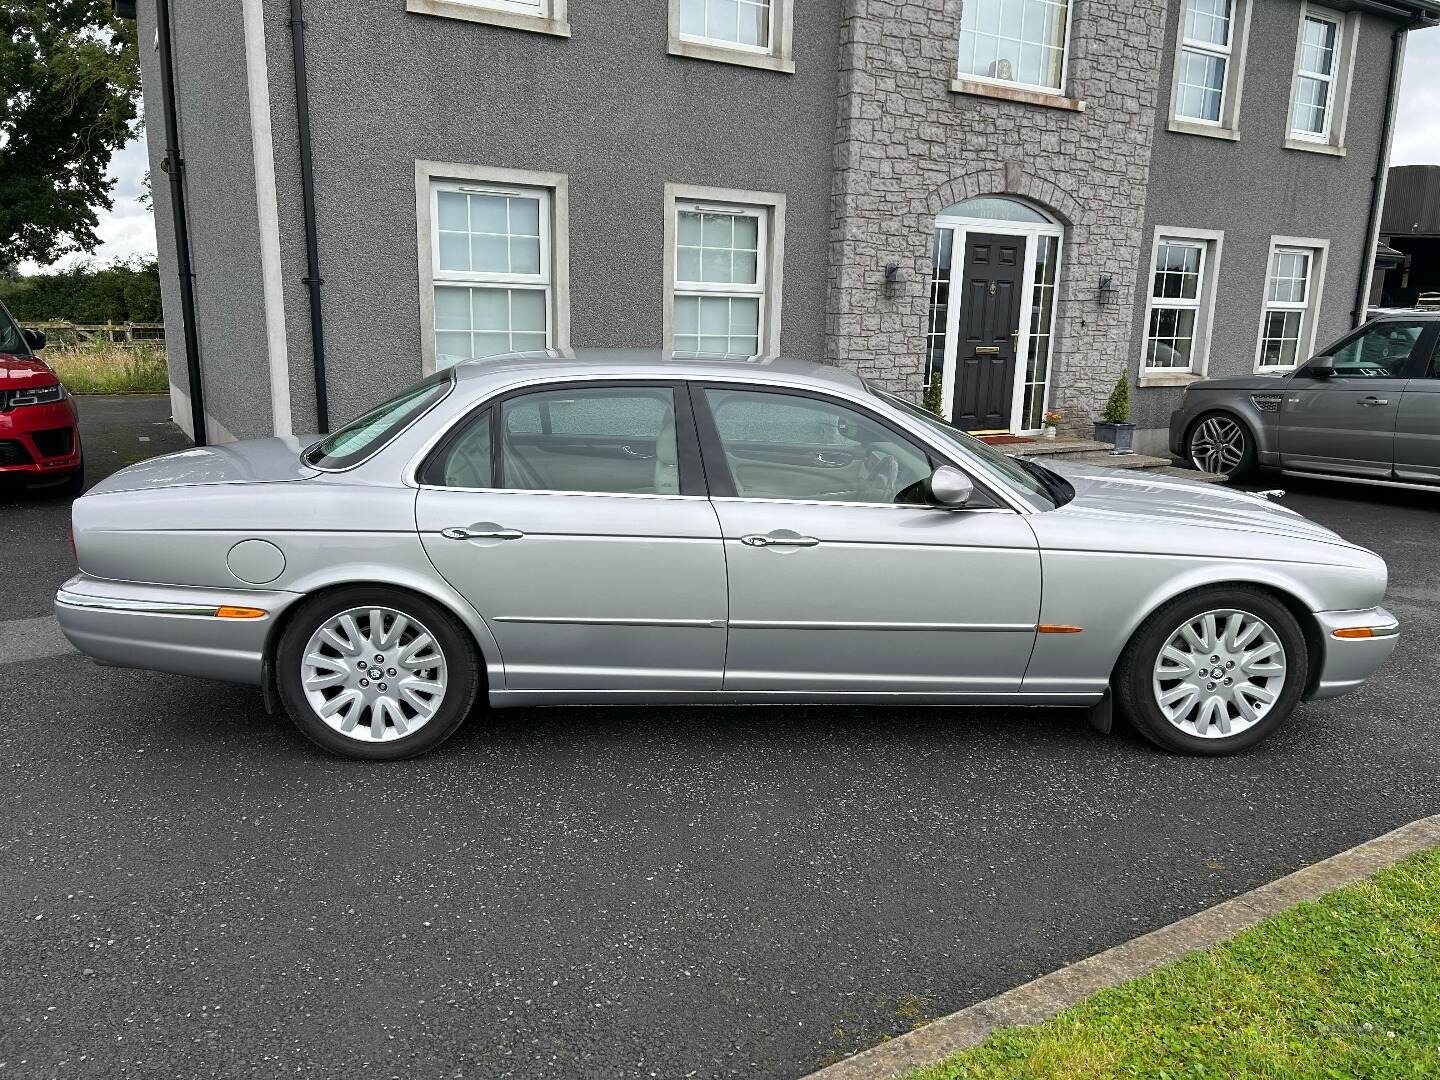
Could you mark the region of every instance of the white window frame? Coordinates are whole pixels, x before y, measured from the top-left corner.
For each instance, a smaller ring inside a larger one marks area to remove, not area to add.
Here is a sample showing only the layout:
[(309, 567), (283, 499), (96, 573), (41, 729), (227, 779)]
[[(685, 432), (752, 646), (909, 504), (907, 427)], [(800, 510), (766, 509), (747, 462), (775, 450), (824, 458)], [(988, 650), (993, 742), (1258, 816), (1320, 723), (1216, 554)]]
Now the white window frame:
[(770, 0), (769, 46), (760, 47), (683, 33), (681, 29), (681, 0), (669, 0), (668, 35), (668, 51), (671, 55), (787, 73), (795, 72), (793, 53), (793, 21), (795, 0)]
[(571, 33), (568, 17), (568, 0), (406, 0), (406, 10), (411, 13), (463, 20), (564, 37), (569, 37)]
[[(1069, 56), (1075, 6), (1078, 0), (1066, 0), (1066, 14), (1061, 48), (1062, 60), (1059, 82), (1057, 86), (1024, 82), (1017, 79), (1007, 80), (967, 72), (960, 66), (959, 43), (963, 27), (957, 26), (954, 39), (957, 47), (955, 83), (960, 84), (977, 83), (990, 87), (1008, 88), (1033, 94), (1064, 98), (1069, 84)], [(965, 93), (964, 87), (957, 85), (951, 88)]]
[[(1156, 226), (1146, 266), (1144, 289), (1146, 301), (1139, 337), (1140, 349), (1138, 385), (1142, 387), (1183, 385), (1204, 378), (1208, 370), (1209, 352), (1212, 334), (1216, 295), (1224, 238), (1224, 230), (1205, 230)], [(1149, 367), (1147, 363), (1151, 319), (1154, 308), (1189, 308), (1193, 303), (1170, 298), (1155, 298), (1154, 293), (1155, 262), (1161, 245), (1169, 242), (1202, 246), (1202, 253), (1197, 296), (1193, 304), (1196, 315), (1189, 368)]]
[[(1345, 156), (1345, 132), (1361, 15), (1357, 12), (1344, 13), (1321, 5), (1305, 3), (1301, 8), (1296, 37), (1295, 55), (1286, 118), (1286, 136), (1284, 144), (1288, 149)], [(1303, 51), (1303, 33), (1307, 19), (1323, 20), (1336, 25), (1336, 39), (1333, 57), (1333, 70), (1329, 77), (1330, 88), (1325, 132), (1321, 134), (1299, 130), (1294, 127), (1295, 108), (1298, 97), (1300, 78), (1325, 79), (1322, 74), (1300, 70)]]
[[(546, 341), (549, 348), (566, 353), (570, 350), (568, 206), (568, 178), (563, 174), (492, 168), (452, 163), (416, 161), (416, 204), (422, 372), (427, 375), (436, 370), (435, 287), (453, 285), (463, 286), (489, 283), (542, 291), (546, 294)], [(540, 201), (540, 234), (541, 266), (535, 275), (439, 270), (438, 195), (445, 190), (538, 197)]]
[[(1213, 43), (1190, 39), (1185, 36), (1185, 12), (1187, 0), (1178, 0), (1176, 33), (1169, 108), (1168, 131), (1238, 141), (1238, 122), (1252, 4), (1252, 0), (1230, 0), (1230, 37), (1227, 46), (1221, 47)], [(1182, 116), (1177, 113), (1183, 60), (1186, 50), (1222, 58), (1226, 61), (1225, 77), (1221, 90), (1220, 118), (1216, 121)]]
[[(664, 306), (662, 322), (662, 342), (665, 353), (675, 352), (675, 303), (677, 296), (759, 296), (758, 355), (764, 357), (778, 355), (781, 323), (786, 198), (784, 194), (673, 184), (665, 186), (664, 263)], [(677, 275), (678, 212), (695, 209), (758, 215), (760, 222), (757, 244), (757, 284), (678, 282)]]
[[(1273, 373), (1290, 371), (1307, 361), (1313, 355), (1330, 241), (1324, 239), (1286, 236), (1272, 236), (1267, 254), (1261, 297), (1261, 310), (1254, 366), (1255, 373)], [(1295, 365), (1262, 365), (1267, 315), (1271, 311), (1299, 311), (1303, 314), (1297, 343)], [(1303, 303), (1270, 300), (1269, 292), (1274, 256), (1281, 251), (1304, 253), (1308, 258), (1306, 296)]]

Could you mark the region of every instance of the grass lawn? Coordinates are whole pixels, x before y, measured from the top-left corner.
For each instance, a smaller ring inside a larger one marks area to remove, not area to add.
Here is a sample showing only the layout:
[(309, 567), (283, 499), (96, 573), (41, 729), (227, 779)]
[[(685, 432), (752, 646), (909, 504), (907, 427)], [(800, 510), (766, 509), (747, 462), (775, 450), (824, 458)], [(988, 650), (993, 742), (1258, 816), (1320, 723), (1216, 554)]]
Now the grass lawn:
[(1000, 1030), (981, 1046), (957, 1055), (939, 1066), (910, 1073), (904, 1080), (960, 1080), (964, 1078), (1143, 1078), (1147, 1080), (1254, 1077), (1277, 1078), (1440, 1078), (1440, 849), (1418, 854), (1377, 876), (1271, 918), (1208, 952), (1193, 954), (1151, 975), (1099, 994), (1038, 1026)]
[(69, 392), (79, 394), (166, 393), (169, 388), (164, 347), (149, 345), (122, 347), (106, 343), (87, 343), (67, 344), (58, 342), (47, 347), (40, 355), (57, 374)]

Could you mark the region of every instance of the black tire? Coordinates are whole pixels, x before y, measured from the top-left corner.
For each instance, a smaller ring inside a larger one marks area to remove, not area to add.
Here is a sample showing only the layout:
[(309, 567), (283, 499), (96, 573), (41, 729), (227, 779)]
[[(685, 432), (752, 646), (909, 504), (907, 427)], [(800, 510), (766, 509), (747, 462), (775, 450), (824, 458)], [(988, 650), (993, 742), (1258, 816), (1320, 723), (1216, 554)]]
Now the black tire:
[[(1231, 480), (1242, 479), (1255, 472), (1258, 466), (1258, 453), (1255, 437), (1246, 423), (1232, 413), (1221, 411), (1214, 411), (1201, 415), (1192, 425), (1186, 435), (1184, 450), (1187, 463), (1200, 472), (1221, 472)], [(1238, 461), (1232, 466), (1225, 468), (1215, 466), (1212, 454), (1201, 448), (1208, 440), (1213, 431), (1211, 421), (1216, 426), (1228, 431), (1232, 430), (1239, 442)]]
[[(293, 722), (308, 739), (335, 755), (359, 760), (390, 761), (416, 757), (435, 749), (456, 731), (473, 707), (480, 684), (481, 661), (469, 632), (447, 609), (433, 601), (402, 589), (375, 584), (342, 588), (302, 601), (285, 626), (275, 653), (275, 675), (280, 698)], [(303, 653), (312, 636), (328, 621), (353, 608), (378, 607), (392, 609), (425, 626), (443, 653), (446, 676), (444, 695), (431, 717), (410, 734), (383, 741), (360, 741), (333, 728), (312, 709), (302, 684)]]
[[(1187, 594), (1166, 603), (1148, 617), (1130, 641), (1116, 669), (1113, 685), (1121, 712), (1143, 736), (1156, 745), (1176, 753), (1200, 756), (1223, 756), (1246, 750), (1270, 735), (1287, 719), (1302, 698), (1309, 676), (1309, 655), (1304, 635), (1296, 619), (1286, 606), (1262, 589), (1239, 585), (1211, 588)], [(1168, 720), (1156, 699), (1155, 666), (1161, 652), (1173, 634), (1190, 621), (1216, 609), (1238, 611), (1261, 619), (1270, 626), (1284, 651), (1286, 671), (1278, 696), (1267, 712), (1247, 728), (1230, 736), (1204, 737), (1183, 731)]]
[(64, 496), (72, 499), (80, 496), (85, 491), (85, 472), (83, 460), (78, 468), (68, 476), (60, 490)]

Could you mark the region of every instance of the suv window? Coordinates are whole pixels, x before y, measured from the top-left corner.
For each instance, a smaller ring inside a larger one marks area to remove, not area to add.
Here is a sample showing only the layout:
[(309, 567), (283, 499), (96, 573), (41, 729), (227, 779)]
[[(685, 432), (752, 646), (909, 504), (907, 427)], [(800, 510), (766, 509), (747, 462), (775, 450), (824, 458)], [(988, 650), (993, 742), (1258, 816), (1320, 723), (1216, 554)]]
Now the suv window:
[(6, 354), (19, 357), (28, 357), (32, 354), (29, 346), (21, 330), (4, 307), (0, 305), (0, 354)]
[(663, 386), (616, 386), (538, 391), (501, 402), (501, 487), (508, 489), (629, 494), (676, 494), (680, 493), (674, 389)]
[(1351, 378), (1386, 378), (1403, 377), (1415, 347), (1422, 335), (1426, 324), (1422, 322), (1384, 321), (1367, 328), (1359, 336), (1332, 352), (1336, 376)]
[(858, 411), (824, 399), (780, 392), (707, 388), (704, 393), (734, 490), (737, 497), (889, 504), (925, 504), (923, 485), (933, 469), (928, 455), (886, 425)]

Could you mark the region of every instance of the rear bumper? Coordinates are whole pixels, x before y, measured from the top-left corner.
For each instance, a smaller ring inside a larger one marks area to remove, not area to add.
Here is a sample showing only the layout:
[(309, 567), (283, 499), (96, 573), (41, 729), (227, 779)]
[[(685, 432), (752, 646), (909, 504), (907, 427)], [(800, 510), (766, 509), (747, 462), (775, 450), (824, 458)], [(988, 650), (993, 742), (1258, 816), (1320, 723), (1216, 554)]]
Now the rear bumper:
[(51, 404), (18, 407), (0, 414), (0, 474), (34, 477), (58, 476), (69, 473), (80, 467), (82, 455), (76, 412), (72, 400), (68, 398)]
[[(1361, 610), (1321, 612), (1315, 615), (1324, 641), (1320, 670), (1307, 699), (1313, 700), (1340, 696), (1357, 688), (1379, 669), (1392, 655), (1399, 640), (1399, 621), (1382, 607)], [(1358, 638), (1336, 638), (1333, 631), (1355, 627), (1371, 627), (1374, 636)]]
[[(106, 580), (81, 574), (65, 582), (55, 596), (55, 615), (65, 637), (82, 653), (109, 665), (140, 668), (260, 686), (267, 643), (278, 618), (299, 595), (285, 592), (218, 590)], [(266, 614), (255, 618), (227, 618), (216, 615), (223, 606), (262, 609)]]

